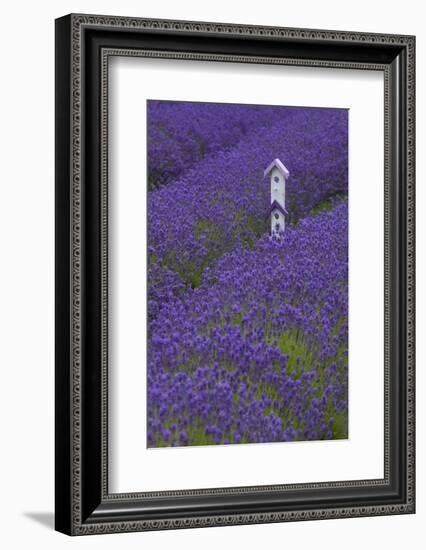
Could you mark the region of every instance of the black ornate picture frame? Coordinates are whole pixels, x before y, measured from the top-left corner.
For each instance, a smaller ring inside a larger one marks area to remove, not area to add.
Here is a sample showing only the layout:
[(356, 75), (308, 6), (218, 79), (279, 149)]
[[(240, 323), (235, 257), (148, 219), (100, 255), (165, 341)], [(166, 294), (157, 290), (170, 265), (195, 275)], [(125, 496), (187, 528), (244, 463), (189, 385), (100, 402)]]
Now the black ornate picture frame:
[[(415, 513), (414, 407), (414, 305), (415, 37), (407, 36), (131, 18), (72, 14), (56, 20), (56, 446), (56, 530), (71, 535), (78, 535), (166, 529)], [(110, 493), (108, 489), (108, 170), (107, 140), (108, 108), (108, 61), (111, 56), (138, 56), (154, 58), (201, 60), (383, 71), (384, 77), (385, 162), (384, 171), (384, 293), (385, 305), (384, 328), (384, 479), (189, 490), (120, 494)]]

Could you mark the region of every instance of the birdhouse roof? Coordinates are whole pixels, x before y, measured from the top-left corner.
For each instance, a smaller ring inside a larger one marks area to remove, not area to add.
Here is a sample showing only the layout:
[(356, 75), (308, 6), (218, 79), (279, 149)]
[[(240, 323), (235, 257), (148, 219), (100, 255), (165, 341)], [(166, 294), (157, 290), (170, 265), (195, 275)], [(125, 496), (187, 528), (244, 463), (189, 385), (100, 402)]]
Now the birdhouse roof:
[(280, 159), (276, 158), (276, 159), (272, 161), (270, 165), (268, 166), (264, 172), (264, 177), (271, 172), (271, 170), (275, 167), (281, 172), (285, 179), (287, 179), (288, 178), (290, 174), (288, 170), (280, 160)]
[(285, 216), (289, 214), (288, 213), (286, 209), (281, 206), (275, 199), (271, 205), (266, 217), (267, 219), (272, 214), (273, 210), (277, 209), (279, 211)]

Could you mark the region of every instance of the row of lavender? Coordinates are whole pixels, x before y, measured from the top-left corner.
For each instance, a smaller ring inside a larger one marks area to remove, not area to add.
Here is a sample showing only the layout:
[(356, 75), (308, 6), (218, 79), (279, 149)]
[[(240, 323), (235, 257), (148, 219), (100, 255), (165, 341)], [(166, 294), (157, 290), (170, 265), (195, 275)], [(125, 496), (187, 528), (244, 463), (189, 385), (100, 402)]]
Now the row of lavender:
[[(175, 103), (149, 102), (149, 158), (152, 163), (159, 151), (168, 159), (165, 178), (157, 178), (161, 170), (151, 172), (162, 185), (148, 193), (149, 254), (148, 277), (148, 446), (275, 441), (345, 437), (347, 433), (347, 205), (344, 196), (347, 192), (347, 112), (342, 110), (238, 106)], [(263, 180), (262, 169), (275, 157), (282, 158), (292, 173), (287, 185), (287, 208), (291, 214), (290, 223), (282, 240), (270, 240), (265, 216), (269, 202), (269, 184)]]
[[(290, 169), (291, 175), (287, 185), (287, 209), (290, 214), (290, 223), (296, 223), (299, 218), (307, 215), (321, 202), (347, 192), (347, 110), (288, 108), (274, 107), (274, 117), (269, 116), (272, 108), (266, 107), (268, 117), (274, 119), (268, 127), (254, 125), (231, 149), (212, 152), (171, 182), (149, 193), (148, 201), (149, 253), (149, 284), (150, 316), (156, 315), (158, 308), (172, 294), (179, 295), (186, 286), (199, 287), (203, 272), (224, 253), (240, 246), (249, 247), (269, 229), (266, 217), (270, 201), (268, 182), (263, 177), (263, 169), (276, 157), (281, 158)], [(207, 128), (204, 139), (207, 144), (213, 124), (202, 123), (203, 104), (175, 103), (173, 124), (163, 138), (165, 150), (168, 145), (173, 149), (175, 142), (182, 139), (181, 134), (173, 131), (179, 119), (186, 129), (184, 121), (191, 116), (187, 110), (192, 109), (192, 119), (198, 119), (200, 128)], [(228, 105), (214, 105), (219, 122), (229, 116)], [(253, 121), (252, 106), (240, 106), (239, 116)], [(159, 107), (168, 104), (163, 102), (150, 102), (149, 109), (153, 109), (149, 119), (155, 120)], [(149, 151), (153, 147), (149, 133)]]
[(201, 287), (188, 293), (183, 300), (175, 299), (165, 305), (150, 327), (148, 387), (149, 446), (162, 445), (284, 441), (296, 439), (319, 439), (342, 437), (346, 434), (347, 378), (347, 205), (343, 202), (332, 210), (304, 220), (295, 228), (288, 228), (284, 239), (261, 238), (251, 250), (240, 249), (224, 254), (215, 267), (205, 273)]
[(276, 108), (263, 106), (251, 106), (226, 104), (155, 101), (149, 100), (148, 105), (148, 115), (147, 119), (149, 140), (148, 161), (149, 189), (156, 188), (167, 183), (196, 164), (201, 159), (216, 152), (231, 149), (242, 137), (253, 129), (268, 128), (276, 118)]

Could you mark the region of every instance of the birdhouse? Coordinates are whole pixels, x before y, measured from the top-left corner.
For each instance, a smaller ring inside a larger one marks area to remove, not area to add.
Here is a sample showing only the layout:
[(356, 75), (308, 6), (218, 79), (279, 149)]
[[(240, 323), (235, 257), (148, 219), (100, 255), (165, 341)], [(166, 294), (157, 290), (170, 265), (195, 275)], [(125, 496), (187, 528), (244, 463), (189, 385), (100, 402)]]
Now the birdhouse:
[(285, 195), (286, 181), (290, 174), (288, 170), (281, 161), (277, 158), (267, 167), (264, 173), (264, 177), (270, 174), (271, 204), (268, 213), (268, 217), (271, 217), (271, 234), (277, 234), (285, 231), (285, 219), (288, 214), (285, 205)]

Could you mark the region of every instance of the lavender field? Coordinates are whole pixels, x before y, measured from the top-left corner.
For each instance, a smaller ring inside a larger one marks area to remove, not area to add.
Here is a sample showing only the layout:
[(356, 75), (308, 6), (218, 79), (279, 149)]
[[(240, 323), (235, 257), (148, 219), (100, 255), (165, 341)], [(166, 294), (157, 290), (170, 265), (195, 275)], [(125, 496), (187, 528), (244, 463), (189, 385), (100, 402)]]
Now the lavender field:
[[(148, 447), (275, 442), (348, 438), (348, 110), (180, 102), (148, 101), (148, 358), (147, 389)], [(271, 199), (269, 180), (263, 170), (276, 158), (280, 158), (291, 173), (286, 186), (287, 219), (284, 233), (271, 236), (268, 215)]]

